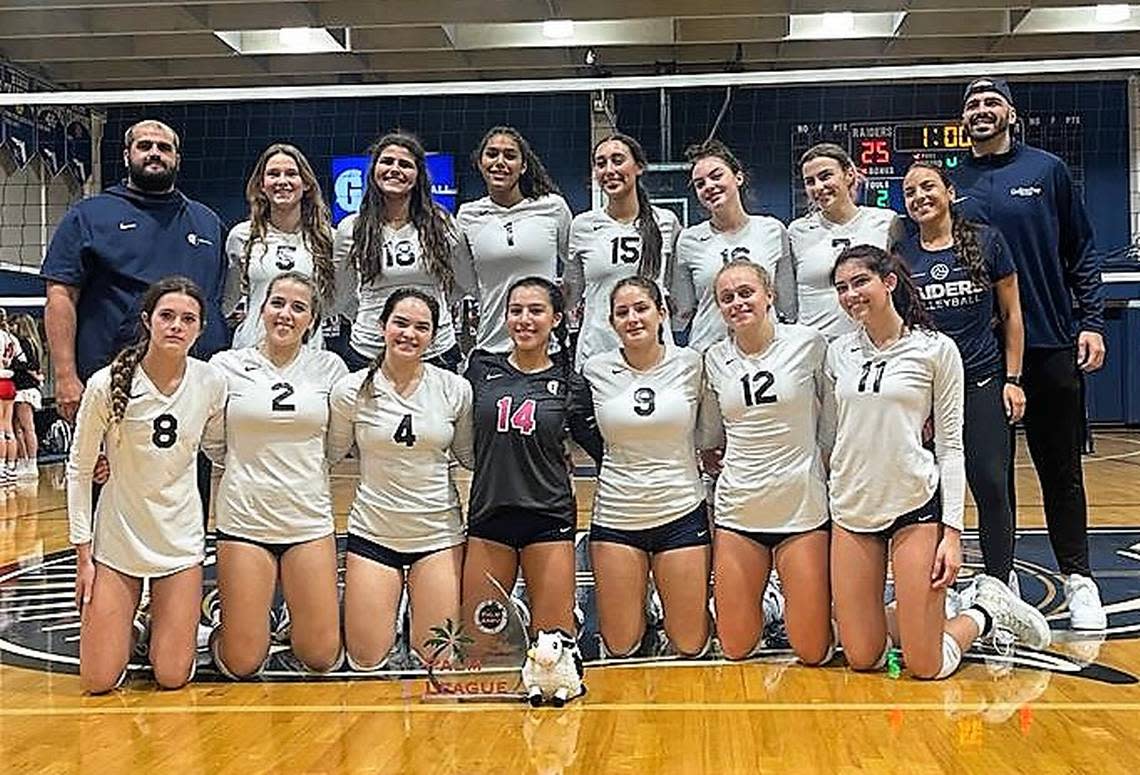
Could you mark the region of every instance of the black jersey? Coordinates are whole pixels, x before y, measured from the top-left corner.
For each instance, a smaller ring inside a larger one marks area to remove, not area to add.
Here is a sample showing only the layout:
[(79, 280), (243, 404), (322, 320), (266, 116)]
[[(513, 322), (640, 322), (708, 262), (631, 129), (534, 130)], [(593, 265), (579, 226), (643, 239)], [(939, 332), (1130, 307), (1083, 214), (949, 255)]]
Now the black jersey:
[(566, 444), (568, 432), (591, 453), (600, 453), (601, 442), (590, 412), (580, 412), (572, 408), (570, 393), (579, 394), (581, 377), (557, 363), (540, 372), (523, 373), (510, 364), (507, 355), (475, 351), (465, 375), (473, 386), (474, 472), (470, 493), (468, 521), (471, 525), (485, 520), (504, 507), (523, 509), (572, 523), (575, 519), (575, 504), (571, 485)]

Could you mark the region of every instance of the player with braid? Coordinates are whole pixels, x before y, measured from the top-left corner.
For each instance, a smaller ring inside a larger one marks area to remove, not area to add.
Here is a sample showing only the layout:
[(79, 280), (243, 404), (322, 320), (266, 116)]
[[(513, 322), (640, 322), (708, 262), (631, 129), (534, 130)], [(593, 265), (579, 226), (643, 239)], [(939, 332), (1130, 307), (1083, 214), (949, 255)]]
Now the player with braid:
[(333, 389), (329, 438), (329, 461), (335, 464), (355, 444), (360, 456), (361, 479), (349, 510), (345, 576), (345, 635), (348, 664), (356, 670), (374, 670), (385, 666), (399, 630), (399, 603), (406, 584), (411, 615), (408, 650), (423, 663), (432, 657), (425, 647), (433, 628), (459, 621), (464, 537), (463, 513), (448, 453), (465, 466), (471, 467), (471, 386), (464, 378), (423, 359), (438, 329), (441, 313), (436, 294), (416, 287), (403, 287), (388, 294), (379, 316), (384, 342), (381, 354), (368, 368), (346, 375)]
[[(85, 691), (96, 693), (112, 690), (124, 679), (132, 644), (132, 622), (145, 578), (151, 581), (149, 654), (156, 682), (163, 688), (179, 688), (193, 677), (201, 594), (204, 535), (201, 498), (196, 485), (195, 460), (207, 426), (222, 423), (227, 389), (224, 378), (213, 366), (186, 356), (205, 326), (203, 294), (190, 279), (171, 276), (150, 286), (141, 300), (141, 337), (90, 378), (79, 408), (74, 439), (67, 465), (69, 533), (77, 552), (76, 604), (81, 613), (80, 648), (80, 681)], [(92, 511), (92, 471), (102, 446), (110, 463), (110, 476)]]
[[(302, 152), (291, 144), (273, 143), (261, 154), (246, 184), (245, 195), (250, 208), (248, 220), (240, 222), (230, 230), (226, 243), (229, 266), (223, 304), (224, 314), (239, 321), (233, 337), (233, 349), (255, 347), (265, 335), (261, 313), (269, 285), (281, 272), (294, 271), (314, 278), (322, 308), (329, 309), (334, 297), (333, 243), (329, 211), (312, 167)], [(310, 347), (320, 348), (323, 343), (319, 332), (306, 340)]]
[[(980, 541), (987, 574), (1006, 581), (1017, 591), (1013, 562), (1015, 526), (1009, 491), (1012, 463), (1010, 426), (1022, 418), (1027, 400), (1020, 384), (1024, 343), (1024, 331), (1015, 266), (1008, 244), (996, 228), (967, 221), (952, 205), (957, 193), (943, 169), (926, 162), (915, 162), (907, 172), (903, 184), (907, 210), (920, 229), (896, 247), (917, 286), (925, 308), (939, 330), (952, 338), (961, 353), (965, 374), (964, 423), (964, 449), (967, 480), (978, 507)], [(1001, 327), (995, 332), (995, 316)]]
[[(595, 143), (592, 160), (594, 180), (607, 195), (606, 207), (576, 215), (571, 225), (569, 255), (565, 273), (565, 286), (569, 293), (581, 293), (584, 301), (574, 364), (579, 370), (591, 355), (619, 347), (619, 339), (609, 321), (609, 295), (619, 280), (634, 275), (649, 278), (667, 289), (681, 223), (671, 210), (653, 206), (642, 178), (649, 160), (637, 139), (616, 132)], [(567, 305), (572, 310), (577, 309), (577, 299), (567, 295)], [(665, 333), (672, 345), (672, 334), (667, 324)]]

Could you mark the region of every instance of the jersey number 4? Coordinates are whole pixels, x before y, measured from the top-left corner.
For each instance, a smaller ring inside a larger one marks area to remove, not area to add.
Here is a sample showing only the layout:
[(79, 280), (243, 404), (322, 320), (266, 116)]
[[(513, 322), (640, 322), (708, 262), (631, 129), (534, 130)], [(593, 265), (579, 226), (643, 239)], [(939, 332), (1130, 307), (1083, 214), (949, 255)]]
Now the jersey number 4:
[(416, 437), (413, 430), (412, 416), (410, 413), (404, 415), (396, 429), (393, 435), (393, 440), (398, 443), (401, 443), (408, 447), (412, 447), (415, 443)]
[(536, 426), (536, 404), (534, 399), (526, 399), (512, 412), (512, 406), (513, 400), (511, 396), (504, 396), (496, 402), (497, 410), (497, 431), (503, 433), (509, 432), (512, 428), (517, 430), (523, 435), (532, 435)]

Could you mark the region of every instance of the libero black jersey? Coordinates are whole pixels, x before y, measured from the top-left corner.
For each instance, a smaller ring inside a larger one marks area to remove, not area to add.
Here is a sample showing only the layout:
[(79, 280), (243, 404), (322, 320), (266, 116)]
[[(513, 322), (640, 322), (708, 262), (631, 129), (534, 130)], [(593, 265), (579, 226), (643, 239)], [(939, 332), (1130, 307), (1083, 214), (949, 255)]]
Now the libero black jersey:
[(494, 354), (476, 350), (465, 375), (473, 386), (474, 472), (470, 493), (468, 523), (475, 524), (490, 517), (501, 508), (523, 509), (573, 523), (575, 519), (575, 504), (571, 483), (566, 444), (568, 433), (596, 458), (601, 456), (601, 440), (592, 419), (592, 412), (572, 409), (571, 392), (577, 397), (585, 393), (578, 376), (556, 363), (550, 368), (534, 373), (521, 372), (509, 363), (507, 354)]

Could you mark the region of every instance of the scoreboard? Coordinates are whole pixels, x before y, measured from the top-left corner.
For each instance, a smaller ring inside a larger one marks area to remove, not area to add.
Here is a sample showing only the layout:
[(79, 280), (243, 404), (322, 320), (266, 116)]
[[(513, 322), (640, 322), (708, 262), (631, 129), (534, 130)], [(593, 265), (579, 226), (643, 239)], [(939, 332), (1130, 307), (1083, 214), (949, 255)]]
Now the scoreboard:
[[(952, 172), (970, 152), (970, 138), (958, 119), (923, 121), (910, 120), (902, 121), (848, 122), (794, 125), (792, 139), (791, 198), (794, 218), (804, 215), (809, 211), (809, 202), (803, 190), (799, 158), (812, 146), (822, 141), (838, 144), (849, 152), (863, 179), (861, 203), (905, 212), (901, 181), (911, 163), (920, 160), (931, 162)], [(1031, 145), (1042, 148), (1062, 158), (1070, 168), (1079, 193), (1083, 195), (1084, 172), (1081, 116), (1076, 114), (1033, 115), (1018, 124), (1014, 133)]]

